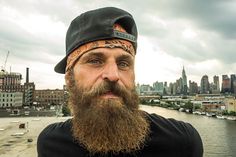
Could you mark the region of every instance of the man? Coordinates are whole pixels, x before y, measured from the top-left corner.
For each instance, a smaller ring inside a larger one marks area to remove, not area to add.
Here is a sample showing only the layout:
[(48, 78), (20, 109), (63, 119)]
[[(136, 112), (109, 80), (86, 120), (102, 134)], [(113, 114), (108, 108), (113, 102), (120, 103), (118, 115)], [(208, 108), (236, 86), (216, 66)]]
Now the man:
[(138, 96), (135, 90), (135, 84), (134, 63), (137, 46), (137, 30), (135, 22), (132, 16), (127, 12), (118, 8), (108, 7), (86, 12), (73, 20), (70, 25), (66, 37), (66, 57), (56, 65), (55, 71), (59, 73), (65, 73), (65, 79), (70, 95), (69, 102), (69, 106), (72, 112), (73, 118), (61, 123), (51, 124), (42, 131), (38, 138), (38, 157), (97, 157), (101, 156), (110, 157), (129, 157), (133, 156), (138, 157), (200, 157), (203, 153), (202, 142), (198, 133), (190, 124), (170, 119), (166, 119), (155, 114), (149, 114), (143, 111), (139, 110), (139, 105)]

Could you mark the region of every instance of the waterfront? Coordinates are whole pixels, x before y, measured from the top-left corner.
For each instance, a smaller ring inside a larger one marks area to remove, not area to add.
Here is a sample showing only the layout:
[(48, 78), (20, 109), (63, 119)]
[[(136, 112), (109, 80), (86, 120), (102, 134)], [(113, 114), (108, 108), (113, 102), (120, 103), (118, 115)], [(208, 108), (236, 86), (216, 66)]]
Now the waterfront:
[(169, 110), (165, 108), (146, 106), (141, 106), (141, 110), (142, 109), (150, 113), (156, 113), (162, 116), (170, 118), (176, 118), (174, 119), (180, 120), (191, 123), (199, 132), (202, 138), (204, 147), (204, 157), (236, 157), (236, 121), (224, 120), (211, 117), (189, 114), (173, 110)]
[[(236, 133), (236, 121), (224, 120), (214, 118), (210, 117), (190, 114), (185, 113), (158, 107), (145, 106), (141, 106), (141, 109), (151, 113), (156, 113), (162, 116), (170, 118), (174, 118), (180, 120), (191, 123), (199, 132), (202, 138), (204, 146), (204, 157), (232, 157), (236, 156)], [(66, 121), (67, 117), (21, 117), (13, 117), (11, 118), (0, 118), (0, 157), (32, 157), (37, 156), (36, 149), (36, 144), (38, 135), (43, 128), (49, 124), (55, 122), (62, 121)], [(19, 129), (19, 124), (25, 123), (26, 125), (25, 129)], [(28, 142), (28, 139), (32, 139), (32, 142)]]

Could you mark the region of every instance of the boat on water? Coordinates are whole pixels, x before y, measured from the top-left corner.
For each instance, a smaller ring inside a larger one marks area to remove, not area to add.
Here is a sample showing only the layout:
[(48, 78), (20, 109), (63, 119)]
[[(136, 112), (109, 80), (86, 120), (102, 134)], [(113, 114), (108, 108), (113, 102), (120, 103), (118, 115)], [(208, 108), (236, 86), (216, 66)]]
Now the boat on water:
[(207, 111), (206, 116), (211, 117), (216, 117), (216, 114), (214, 113), (208, 112)]
[(201, 112), (199, 111), (193, 111), (192, 113), (197, 115), (201, 115)]
[(231, 120), (236, 121), (236, 117), (233, 117), (229, 116), (228, 115), (227, 120)]
[(228, 118), (222, 115), (216, 115), (216, 118), (221, 119), (226, 119)]

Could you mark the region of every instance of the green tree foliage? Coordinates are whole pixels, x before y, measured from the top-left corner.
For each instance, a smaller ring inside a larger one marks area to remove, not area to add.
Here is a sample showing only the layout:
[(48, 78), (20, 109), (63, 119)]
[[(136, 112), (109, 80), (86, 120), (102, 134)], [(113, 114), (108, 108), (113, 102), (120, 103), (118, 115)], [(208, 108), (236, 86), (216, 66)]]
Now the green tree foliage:
[(67, 105), (63, 105), (62, 110), (63, 117), (64, 116), (70, 116), (71, 114), (71, 113)]

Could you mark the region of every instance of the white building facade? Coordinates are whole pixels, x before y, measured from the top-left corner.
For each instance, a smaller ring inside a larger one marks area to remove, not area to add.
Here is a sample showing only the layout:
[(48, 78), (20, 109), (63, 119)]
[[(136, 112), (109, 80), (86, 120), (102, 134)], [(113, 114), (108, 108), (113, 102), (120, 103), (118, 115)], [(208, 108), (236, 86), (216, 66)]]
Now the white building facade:
[(22, 107), (23, 103), (23, 93), (21, 92), (0, 92), (0, 108), (4, 108), (17, 107)]

